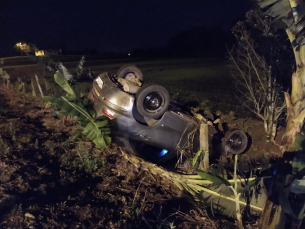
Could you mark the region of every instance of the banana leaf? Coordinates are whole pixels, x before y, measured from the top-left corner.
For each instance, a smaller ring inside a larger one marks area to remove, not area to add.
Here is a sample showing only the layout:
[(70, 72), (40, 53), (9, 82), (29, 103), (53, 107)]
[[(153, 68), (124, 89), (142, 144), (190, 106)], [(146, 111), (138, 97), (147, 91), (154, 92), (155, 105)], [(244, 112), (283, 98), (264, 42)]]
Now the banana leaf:
[(245, 192), (250, 190), (250, 188), (256, 186), (262, 179), (262, 177), (257, 177), (247, 185), (245, 186), (242, 192)]
[(229, 182), (225, 179), (219, 176), (210, 174), (202, 171), (197, 171), (197, 173), (202, 179), (211, 181), (212, 182), (215, 184), (225, 184), (227, 186), (231, 186), (230, 182)]
[(80, 120), (83, 121), (87, 118), (86, 115), (85, 115), (78, 110), (73, 107), (67, 100), (63, 99), (65, 97), (55, 98), (57, 97), (48, 96), (44, 96), (43, 99), (44, 100), (51, 103), (56, 105), (62, 110), (68, 114), (72, 115), (76, 117)]
[[(224, 183), (220, 185), (208, 185), (205, 190), (198, 193), (197, 199), (202, 201), (203, 206), (211, 206), (213, 212), (225, 215), (229, 217), (236, 218), (236, 211), (235, 198), (232, 191), (228, 185), (227, 187)], [(267, 198), (267, 193), (265, 187), (261, 185), (261, 188), (254, 187), (250, 188), (247, 196), (240, 196), (240, 207), (242, 211), (249, 206), (249, 210), (253, 215), (260, 216), (261, 212)], [(238, 194), (242, 189), (241, 184), (238, 184)], [(248, 205), (244, 204), (247, 203)]]
[(56, 105), (67, 113), (71, 115), (75, 116), (82, 122), (81, 126), (84, 127), (82, 134), (94, 142), (97, 147), (101, 149), (104, 148), (111, 143), (111, 138), (106, 135), (110, 134), (110, 129), (108, 126), (109, 123), (107, 119), (99, 119), (95, 120), (85, 109), (82, 103), (78, 101), (77, 104), (70, 101), (64, 97), (57, 98), (49, 96), (44, 96), (43, 99), (44, 100), (51, 103)]
[(70, 98), (76, 98), (76, 94), (75, 93), (71, 87), (68, 82), (65, 78), (61, 72), (57, 71), (56, 72), (54, 75), (54, 79), (57, 84), (63, 89), (65, 90)]
[(57, 66), (60, 72), (67, 81), (72, 81), (73, 79), (73, 75), (69, 73), (66, 67), (60, 62), (59, 62)]
[(265, 12), (265, 14), (273, 18), (273, 22), (277, 28), (285, 28), (289, 27), (293, 24), (294, 20), (293, 19), (292, 10), (290, 5), (289, 0), (257, 0), (257, 1), (259, 5)]
[[(235, 198), (231, 188), (232, 187), (232, 183), (220, 176), (213, 174), (206, 173), (201, 171), (197, 171), (199, 176), (194, 175), (188, 176), (186, 175), (188, 178), (186, 182), (189, 187), (197, 193), (196, 199), (202, 201), (204, 205), (211, 206), (213, 211), (230, 217), (236, 217), (236, 209)], [(250, 209), (251, 213), (255, 215), (260, 215), (265, 202), (267, 197), (266, 194), (266, 190), (262, 182), (260, 186), (256, 186), (264, 177), (260, 178), (257, 178), (248, 184), (243, 183), (247, 181), (242, 182), (238, 179), (237, 189), (237, 193), (241, 193), (243, 194), (240, 198), (240, 206), (242, 210), (246, 208)], [(212, 182), (214, 184), (210, 184), (209, 182), (202, 182), (205, 180)], [(270, 177), (265, 177), (266, 180)]]
[(19, 91), (24, 87), (24, 83), (23, 82), (21, 83), (20, 84), (17, 89)]
[(101, 149), (104, 148), (111, 143), (111, 138), (108, 136), (103, 135), (101, 131), (96, 124), (97, 123), (91, 122), (89, 122), (85, 128), (82, 133), (84, 135), (89, 139), (94, 142), (97, 147)]
[(300, 172), (305, 169), (305, 155), (304, 151), (299, 151), (295, 153), (294, 156), (292, 163), (292, 170), (293, 174), (300, 176), (301, 175), (302, 177), (305, 175), (301, 174), (299, 175)]
[(0, 69), (0, 76), (4, 79), (9, 80), (10, 78), (10, 77), (7, 73), (6, 71), (1, 68)]

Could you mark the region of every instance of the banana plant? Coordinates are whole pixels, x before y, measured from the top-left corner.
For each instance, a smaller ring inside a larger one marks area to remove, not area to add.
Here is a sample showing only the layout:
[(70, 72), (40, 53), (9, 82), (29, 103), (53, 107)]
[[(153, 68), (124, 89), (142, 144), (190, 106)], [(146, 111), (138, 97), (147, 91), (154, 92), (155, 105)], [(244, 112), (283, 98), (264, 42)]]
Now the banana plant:
[[(292, 187), (297, 182), (299, 186), (304, 192), (305, 187), (300, 180), (305, 175), (301, 173), (294, 174), (293, 171), (297, 170), (299, 164), (305, 164), (305, 157), (297, 156), (305, 154), (304, 140), (300, 140), (300, 132), (304, 125), (305, 115), (305, 48), (304, 44), (305, 34), (305, 9), (303, 1), (293, 0), (256, 0), (266, 15), (272, 18), (276, 27), (285, 29), (293, 50), (295, 59), (296, 67), (292, 77), (292, 85), (291, 94), (285, 93), (285, 99), (287, 107), (287, 111), (286, 126), (281, 148), (284, 157), (278, 159), (278, 169), (274, 171), (275, 175), (269, 193), (270, 194), (265, 204), (260, 224), (260, 228), (269, 229), (273, 228), (277, 229), (288, 228), (292, 227), (297, 228), (302, 226), (302, 220), (304, 216), (304, 206), (296, 216), (296, 210), (293, 210), (289, 201), (289, 197), (294, 194)], [(286, 155), (293, 155), (293, 161), (292, 166), (288, 163), (281, 163), (287, 161)], [(288, 214), (294, 220), (290, 225), (286, 224), (286, 217)], [(303, 205), (305, 205), (305, 200), (303, 199)], [(297, 142), (303, 142), (301, 145)]]
[(177, 186), (182, 191), (187, 191), (198, 203), (202, 203), (206, 206), (211, 206), (214, 211), (227, 216), (235, 218), (237, 217), (236, 210), (238, 210), (236, 206), (237, 199), (235, 194), (232, 189), (233, 187), (237, 190), (239, 211), (246, 206), (250, 208), (252, 213), (258, 216), (261, 214), (263, 205), (267, 195), (259, 195), (253, 194), (252, 199), (250, 203), (240, 195), (251, 191), (252, 187), (258, 184), (262, 179), (270, 179), (270, 177), (257, 178), (239, 179), (236, 176), (231, 180), (224, 179), (221, 175), (211, 169), (208, 172), (198, 171), (196, 175), (184, 175), (177, 173), (168, 171), (165, 169), (135, 156), (128, 154), (122, 150), (121, 151), (122, 157), (138, 169), (140, 168), (145, 171), (149, 172), (153, 176), (165, 179)]
[(6, 80), (6, 86), (8, 89), (10, 81), (10, 76), (6, 71), (1, 68), (0, 69), (0, 74), (1, 78), (3, 78), (5, 82)]
[(85, 62), (85, 58), (83, 55), (82, 57), (74, 71), (71, 73), (61, 62), (55, 61), (48, 57), (40, 57), (28, 55), (29, 58), (34, 61), (38, 63), (44, 70), (54, 74), (55, 72), (59, 71), (68, 82), (73, 84), (76, 83), (82, 79), (85, 80), (93, 79), (95, 74), (94, 72), (89, 69), (83, 67), (83, 66)]
[(266, 14), (274, 19), (274, 23), (282, 28), (285, 28), (288, 37), (292, 46), (296, 63), (296, 69), (292, 76), (292, 85), (291, 96), (285, 91), (285, 98), (287, 106), (287, 122), (282, 145), (282, 152), (292, 149), (294, 142), (304, 123), (305, 115), (305, 52), (304, 39), (305, 29), (304, 31), (305, 23), (304, 25), (305, 17), (304, 4), (301, 4), (301, 1), (291, 0), (257, 0), (260, 6), (265, 12)]
[(75, 134), (77, 136), (81, 133), (95, 144), (100, 149), (104, 148), (111, 143), (109, 121), (106, 117), (96, 117), (96, 113), (93, 107), (89, 104), (88, 99), (84, 98), (77, 98), (77, 96), (72, 88), (61, 72), (57, 71), (54, 76), (55, 81), (61, 88), (67, 92), (67, 96), (62, 96), (58, 98), (50, 96), (44, 96), (43, 99), (44, 100), (59, 107), (65, 114), (75, 116), (80, 122), (81, 130), (77, 130)]

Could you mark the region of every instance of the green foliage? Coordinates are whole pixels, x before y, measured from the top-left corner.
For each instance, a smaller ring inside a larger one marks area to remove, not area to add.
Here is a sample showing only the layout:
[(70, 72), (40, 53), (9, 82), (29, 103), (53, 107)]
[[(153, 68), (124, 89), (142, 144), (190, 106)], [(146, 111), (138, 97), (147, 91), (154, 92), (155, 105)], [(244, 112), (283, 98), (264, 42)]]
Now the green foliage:
[(6, 82), (6, 87), (9, 88), (10, 82), (10, 76), (6, 71), (1, 68), (0, 69), (0, 75)]
[(76, 117), (81, 121), (81, 124), (84, 128), (82, 134), (95, 143), (96, 146), (101, 149), (105, 147), (111, 143), (111, 138), (107, 135), (110, 134), (110, 129), (108, 126), (108, 120), (104, 117), (100, 117), (95, 119), (95, 113), (91, 107), (85, 108), (84, 104), (79, 101), (73, 102), (64, 97), (56, 98), (49, 96), (45, 96), (42, 98), (46, 101), (56, 105), (67, 113)]
[(296, 139), (294, 143), (294, 146), (296, 149), (305, 151), (305, 135), (303, 133), (299, 133), (296, 135)]
[(9, 74), (7, 74), (7, 72), (1, 68), (0, 69), (0, 76), (4, 79), (9, 80), (10, 78)]
[(242, 192), (246, 192), (249, 191), (250, 188), (254, 187), (259, 184), (259, 183), (262, 179), (262, 177), (256, 177), (256, 178), (247, 185), (246, 185), (242, 191)]
[(265, 10), (265, 14), (273, 18), (273, 22), (277, 28), (285, 28), (289, 27), (294, 23), (292, 15), (292, 10), (289, 1), (266, 0), (265, 0), (257, 0), (258, 3), (261, 8)]
[(104, 120), (107, 121), (107, 124), (100, 126), (98, 125), (103, 122), (89, 122), (86, 126), (82, 133), (84, 135), (88, 138), (93, 141), (98, 148), (104, 148), (111, 143), (111, 138), (108, 136), (106, 135), (110, 134), (110, 128), (104, 127), (105, 126), (108, 124), (108, 120)]
[(54, 79), (57, 84), (63, 89), (67, 92), (68, 96), (72, 98), (76, 98), (76, 94), (75, 93), (69, 84), (67, 80), (63, 75), (61, 72), (57, 71), (56, 72), (54, 75)]
[[(165, 87), (176, 101), (192, 106), (197, 106), (201, 109), (211, 108), (225, 110), (233, 110), (238, 102), (234, 96), (231, 96), (234, 91), (233, 83), (228, 73), (228, 69), (225, 63), (220, 59), (214, 60), (206, 59), (202, 59), (199, 65), (195, 65), (185, 67), (181, 64), (171, 63), (170, 67), (163, 67), (168, 62), (164, 61), (160, 61), (160, 67), (157, 66), (153, 68), (144, 66), (142, 71), (145, 76), (145, 83), (155, 82)], [(191, 62), (187, 58), (184, 63)]]
[(231, 186), (230, 182), (229, 182), (225, 179), (219, 176), (210, 174), (208, 173), (206, 173), (202, 171), (197, 171), (197, 173), (202, 179), (211, 181), (213, 183), (217, 185), (225, 184), (227, 186)]
[(81, 162), (82, 166), (81, 166), (86, 172), (91, 173), (97, 170), (98, 166), (97, 159), (92, 157), (88, 152), (87, 153), (85, 149), (82, 145), (80, 146), (79, 146), (77, 150), (77, 154)]
[(20, 91), (23, 87), (24, 89), (24, 84), (25, 83), (21, 82), (18, 87), (17, 90)]
[(79, 62), (77, 66), (73, 72), (70, 72), (62, 63), (58, 61), (54, 61), (48, 57), (45, 56), (41, 57), (33, 56), (29, 55), (28, 57), (39, 64), (43, 69), (53, 74), (59, 72), (64, 79), (70, 84), (73, 84), (82, 80), (92, 81), (93, 78), (95, 73), (89, 69), (84, 68), (83, 66), (85, 61), (85, 57), (83, 56)]
[[(294, 156), (292, 164), (292, 170), (293, 174), (296, 174), (297, 175), (304, 170), (305, 170), (305, 155), (304, 151), (299, 151), (295, 153)], [(305, 174), (302, 174), (303, 177)]]
[(70, 82), (73, 80), (73, 75), (69, 73), (69, 72), (65, 66), (61, 63), (58, 63), (57, 66), (58, 69), (61, 73), (64, 78), (65, 79)]
[(65, 111), (66, 114), (68, 114), (72, 115), (76, 117), (81, 121), (84, 121), (86, 118), (86, 116), (78, 110), (71, 106), (71, 103), (70, 103), (63, 97), (58, 98), (50, 96), (44, 96), (43, 99), (44, 100), (59, 107), (61, 110)]
[(175, 229), (176, 227), (174, 224), (174, 222), (170, 222), (169, 224), (169, 228), (171, 229)]
[[(304, 197), (305, 191), (305, 156), (304, 151), (298, 151), (294, 153), (294, 157), (292, 163), (292, 174), (287, 175), (288, 179), (290, 177), (292, 181), (291, 186), (284, 186), (277, 180), (275, 180), (276, 189), (278, 193), (279, 199), (279, 203), (282, 208), (286, 214), (292, 217), (292, 218), (301, 222), (305, 216), (305, 201)], [(295, 194), (302, 198), (297, 201), (303, 201), (304, 207), (300, 209), (296, 208), (294, 203), (295, 199), (289, 197), (291, 196), (286, 193)], [(286, 190), (290, 188), (290, 191)]]
[(193, 159), (192, 160), (192, 165), (195, 166), (196, 162), (197, 164), (198, 159), (201, 155), (203, 152), (204, 154), (203, 150), (199, 150), (195, 155)]

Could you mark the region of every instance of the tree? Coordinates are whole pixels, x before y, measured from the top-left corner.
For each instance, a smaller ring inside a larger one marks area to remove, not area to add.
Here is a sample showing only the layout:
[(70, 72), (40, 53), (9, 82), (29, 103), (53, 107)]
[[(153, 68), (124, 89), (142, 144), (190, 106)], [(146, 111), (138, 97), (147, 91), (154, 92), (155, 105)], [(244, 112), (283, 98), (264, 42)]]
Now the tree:
[(286, 105), (284, 101), (284, 96), (282, 92), (283, 88), (281, 82), (288, 70), (281, 67), (286, 65), (282, 61), (288, 61), (282, 57), (288, 52), (282, 44), (280, 37), (272, 27), (270, 18), (266, 18), (259, 9), (246, 12), (246, 20), (238, 22), (233, 28), (232, 31), (238, 43), (228, 53), (231, 70), (231, 74), (234, 79), (236, 88), (239, 93), (238, 97), (247, 108), (263, 121), (268, 142), (274, 140), (276, 133), (278, 119), (285, 109)]
[[(305, 9), (303, 1), (289, 0), (256, 0), (260, 6), (264, 10), (266, 15), (270, 16), (277, 27), (285, 29), (293, 49), (295, 59), (296, 67), (295, 71), (292, 75), (292, 85), (291, 94), (285, 93), (285, 98), (287, 106), (287, 115), (285, 133), (283, 137), (282, 148), (283, 157), (278, 159), (278, 168), (275, 172), (275, 177), (270, 185), (272, 188), (268, 191), (269, 195), (263, 210), (261, 219), (260, 228), (268, 229), (274, 228), (276, 229), (301, 227), (302, 221), (304, 217), (304, 211), (305, 199), (302, 200), (303, 206), (301, 210), (297, 213), (297, 217), (294, 217), (297, 212), (292, 212), (288, 201), (290, 190), (292, 186), (293, 179), (297, 174), (299, 179), (304, 177), (305, 163), (305, 143), (304, 130), (305, 108), (305, 48), (304, 44), (305, 24)], [(292, 155), (293, 158), (292, 169), (299, 166), (299, 171), (291, 171), (291, 166), (285, 155)], [(289, 214), (292, 219), (289, 226), (285, 220)], [(305, 184), (303, 186), (300, 194), (304, 194)], [(303, 127), (303, 134), (300, 133)], [(284, 192), (280, 190), (285, 190)]]
[(15, 44), (14, 48), (16, 48), (14, 49), (21, 53), (22, 56), (24, 54), (27, 55), (34, 52), (38, 50), (38, 49), (34, 44), (22, 42), (18, 42), (20, 43)]

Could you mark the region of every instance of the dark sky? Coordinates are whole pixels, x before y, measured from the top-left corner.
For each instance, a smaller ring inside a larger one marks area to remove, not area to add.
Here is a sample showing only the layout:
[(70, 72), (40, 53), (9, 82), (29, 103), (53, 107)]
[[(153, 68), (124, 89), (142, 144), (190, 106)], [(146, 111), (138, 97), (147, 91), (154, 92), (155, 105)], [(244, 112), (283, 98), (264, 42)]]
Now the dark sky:
[(95, 48), (102, 52), (110, 51), (119, 52), (130, 52), (136, 48), (144, 48), (165, 46), (170, 37), (178, 33), (196, 26), (220, 26), (225, 29), (229, 29), (236, 20), (241, 19), (249, 8), (251, 4), (246, 0), (17, 0), (0, 0), (0, 56), (9, 56), (18, 54), (13, 49), (14, 44), (21, 41), (34, 43), (40, 50), (62, 46), (67, 50), (86, 50)]

